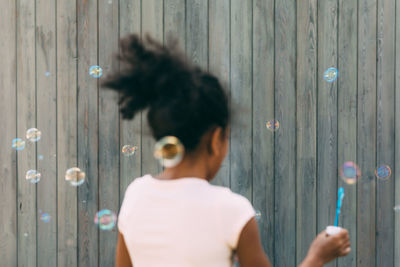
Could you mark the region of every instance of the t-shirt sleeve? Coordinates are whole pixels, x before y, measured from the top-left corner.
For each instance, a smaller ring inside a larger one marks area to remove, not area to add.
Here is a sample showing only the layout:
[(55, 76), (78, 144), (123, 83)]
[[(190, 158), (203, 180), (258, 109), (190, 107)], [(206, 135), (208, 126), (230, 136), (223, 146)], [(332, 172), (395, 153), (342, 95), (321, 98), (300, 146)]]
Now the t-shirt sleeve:
[(126, 233), (125, 232), (128, 219), (129, 208), (131, 200), (130, 200), (132, 196), (133, 186), (134, 180), (127, 188), (125, 192), (124, 198), (119, 212), (118, 219), (118, 224), (117, 222), (119, 232), (122, 234)]
[(241, 195), (234, 193), (229, 190), (225, 196), (221, 201), (220, 209), (219, 211), (221, 218), (221, 226), (224, 240), (225, 240), (230, 248), (235, 249), (237, 248), (238, 243), (240, 235), (244, 227), (249, 221), (249, 220), (255, 216), (255, 211), (252, 205), (248, 199)]

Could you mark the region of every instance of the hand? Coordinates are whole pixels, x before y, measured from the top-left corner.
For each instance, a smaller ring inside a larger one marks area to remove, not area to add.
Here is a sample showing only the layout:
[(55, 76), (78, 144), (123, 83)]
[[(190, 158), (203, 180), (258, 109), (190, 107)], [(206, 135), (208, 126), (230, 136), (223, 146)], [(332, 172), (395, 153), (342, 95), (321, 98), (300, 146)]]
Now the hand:
[(310, 262), (312, 261), (316, 263), (322, 265), (329, 262), (338, 257), (347, 255), (351, 251), (350, 244), (349, 235), (347, 230), (343, 229), (338, 234), (334, 235), (329, 235), (323, 230), (314, 240), (309, 250), (307, 257)]

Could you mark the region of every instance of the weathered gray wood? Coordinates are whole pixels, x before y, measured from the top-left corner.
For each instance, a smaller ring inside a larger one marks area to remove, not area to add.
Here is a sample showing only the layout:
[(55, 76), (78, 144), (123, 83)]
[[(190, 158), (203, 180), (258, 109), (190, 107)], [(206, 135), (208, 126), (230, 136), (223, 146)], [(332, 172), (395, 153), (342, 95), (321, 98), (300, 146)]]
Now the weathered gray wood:
[[(230, 77), (230, 17), (229, 10), (230, 6), (230, 2), (226, 0), (221, 1), (209, 1), (209, 27), (208, 25), (209, 33), (209, 38), (208, 42), (209, 48), (208, 55), (209, 53), (209, 71), (218, 77), (221, 83), (229, 93)], [(230, 185), (230, 151), (228, 151), (227, 155), (223, 162), (221, 168), (212, 182), (214, 184), (229, 187)]]
[[(394, 200), (396, 206), (400, 206), (400, 175), (396, 175), (400, 170), (400, 116), (397, 114), (400, 114), (400, 53), (400, 18), (400, 5), (396, 3), (396, 20), (395, 31), (396, 35), (395, 50), (395, 71), (396, 69), (395, 78), (395, 148), (395, 169), (392, 168), (392, 176), (394, 180), (395, 199)], [(395, 212), (394, 224), (394, 266), (400, 266), (400, 211)]]
[[(330, 67), (337, 67), (337, 15), (338, 11), (337, 0), (332, 0), (328, 1), (320, 1), (318, 4), (318, 71), (317, 75), (318, 87), (318, 105), (317, 110), (318, 114), (317, 121), (318, 128), (317, 159), (317, 212), (318, 232), (325, 229), (327, 225), (333, 225), (335, 217), (337, 193), (337, 177), (338, 173), (337, 152), (337, 82), (329, 83), (323, 79), (323, 74), (326, 69)], [(326, 266), (335, 266), (334, 261)]]
[[(121, 153), (122, 146), (127, 145), (137, 146), (138, 148), (134, 155), (129, 157), (121, 156), (120, 161), (120, 203), (122, 203), (126, 188), (132, 182), (134, 178), (139, 177), (141, 174), (141, 115), (137, 114), (133, 120), (129, 121), (120, 119), (120, 149), (119, 153)], [(120, 38), (122, 38), (133, 33), (140, 35), (141, 27), (141, 0), (120, 0)]]
[[(37, 186), (37, 210), (42, 212), (37, 212), (37, 266), (57, 266), (57, 164), (56, 159), (53, 155), (57, 153), (57, 110), (56, 55), (56, 31), (55, 2), (51, 2), (42, 0), (37, 0), (36, 5), (36, 78), (37, 90), (36, 88), (37, 100), (37, 127), (42, 133), (42, 137), (37, 144), (37, 166), (42, 176), (40, 181)], [(44, 222), (40, 219), (41, 213), (48, 213), (51, 217), (49, 222)]]
[(18, 152), (11, 148), (11, 141), (16, 138), (17, 118), (17, 111), (16, 107), (17, 101), (15, 92), (17, 87), (16, 75), (16, 5), (14, 0), (9, 0), (0, 2), (0, 24), (3, 28), (0, 32), (0, 57), (5, 67), (0, 69), (0, 121), (2, 125), (2, 132), (0, 140), (0, 147), (3, 148), (0, 154), (0, 255), (1, 263), (7, 266), (17, 266), (17, 205), (16, 201), (17, 195), (17, 172), (16, 161)]
[(76, 7), (76, 3), (68, 0), (59, 0), (57, 3), (57, 180), (57, 202), (58, 206), (57, 213), (57, 230), (58, 243), (57, 247), (59, 267), (78, 266), (77, 253), (77, 188), (70, 185), (65, 179), (66, 169), (77, 166), (77, 77), (77, 65), (76, 60), (77, 56)]
[[(259, 229), (263, 246), (265, 251), (272, 262), (274, 261), (274, 241), (273, 237), (274, 233), (274, 134), (266, 129), (266, 122), (270, 119), (274, 118), (274, 67), (274, 47), (274, 1), (257, 0), (253, 2), (253, 48), (253, 94), (252, 98), (253, 106), (252, 116), (253, 126), (252, 158), (253, 180), (253, 192), (252, 199), (254, 208), (262, 213), (259, 222)], [(218, 38), (217, 35), (213, 38)]]
[[(107, 90), (100, 90), (99, 95), (99, 179), (99, 210), (108, 209), (118, 213), (120, 199), (119, 195), (120, 161), (120, 146), (119, 139), (120, 135), (119, 126), (119, 112), (117, 100), (118, 96), (114, 92)], [(118, 50), (119, 34), (119, 1), (111, 0), (113, 1), (99, 1), (98, 11), (99, 19), (99, 36), (98, 42), (99, 48), (99, 64), (103, 69), (103, 76), (113, 71), (117, 71), (119, 67), (119, 63), (114, 56)], [(115, 246), (117, 239), (117, 229), (114, 227), (112, 231), (100, 231), (99, 236), (99, 266), (114, 266), (115, 262)]]
[(178, 47), (183, 51), (185, 51), (186, 24), (186, 9), (185, 0), (164, 0), (164, 42), (166, 46), (171, 46), (171, 41), (176, 39), (178, 42)]
[(359, 166), (363, 173), (357, 189), (357, 266), (370, 267), (375, 266), (376, 246), (375, 244), (376, 196), (375, 192), (376, 186), (374, 171), (376, 163), (376, 1), (372, 0), (366, 0), (358, 3), (358, 83), (358, 107), (357, 130), (358, 141), (357, 150), (357, 159)]
[[(144, 1), (142, 0), (142, 14), (141, 12), (142, 20), (142, 38), (148, 33), (154, 38), (159, 41), (162, 42), (164, 38), (163, 25), (163, 0), (148, 0)], [(141, 165), (142, 175), (147, 174), (156, 174), (160, 172), (162, 168), (155, 159), (153, 155), (155, 142), (153, 136), (151, 135), (151, 131), (147, 121), (147, 112), (142, 112), (141, 117), (142, 132), (141, 155)]]
[(77, 134), (78, 138), (78, 165), (80, 169), (86, 173), (86, 182), (78, 187), (78, 258), (79, 266), (99, 266), (98, 260), (99, 250), (98, 245), (99, 241), (98, 230), (97, 226), (93, 222), (94, 216), (99, 209), (98, 200), (99, 197), (98, 192), (98, 135), (99, 131), (98, 122), (98, 80), (89, 75), (89, 68), (93, 65), (98, 65), (98, 51), (97, 40), (98, 36), (97, 25), (97, 1), (86, 1), (80, 0), (77, 2), (78, 42), (78, 90), (77, 105), (78, 119), (77, 124), (78, 130)]
[(296, 5), (295, 1), (284, 0), (280, 1), (275, 1), (275, 94), (274, 98), (275, 114), (275, 118), (280, 122), (280, 126), (279, 130), (275, 132), (274, 163), (275, 187), (275, 229), (274, 233), (275, 245), (275, 259), (274, 266), (295, 266), (296, 262), (295, 258), (296, 252), (296, 234), (293, 232), (296, 227), (296, 134), (296, 34)]
[[(395, 104), (394, 100), (395, 92), (394, 82), (395, 76), (395, 0), (381, 0), (377, 2), (377, 66), (376, 70), (377, 88), (377, 102), (376, 143), (377, 157), (376, 161), (377, 165), (385, 164), (393, 168), (395, 152), (393, 148), (395, 145), (395, 127), (394, 123), (395, 113), (394, 114)], [(394, 196), (394, 185), (393, 176), (387, 181), (377, 180), (376, 197), (376, 266), (394, 266), (394, 216), (393, 212)]]
[[(36, 113), (35, 58), (35, 22), (34, 5), (33, 1), (21, 0), (17, 2), (17, 68), (17, 136), (23, 139), (26, 139), (26, 130), (36, 126)], [(36, 145), (27, 141), (24, 150), (17, 154), (17, 191), (18, 219), (17, 217), (18, 229), (18, 266), (36, 266), (36, 190), (36, 185), (26, 180), (26, 172), (30, 169), (36, 169)]]
[[(357, 162), (356, 154), (357, 150), (357, 2), (353, 1), (339, 0), (339, 18), (338, 25), (339, 29), (338, 44), (338, 68), (339, 72), (338, 89), (338, 167), (341, 167), (344, 162), (348, 161)], [(352, 250), (348, 256), (338, 259), (338, 267), (356, 267), (357, 237), (357, 227), (356, 223), (357, 215), (357, 185), (347, 185), (340, 177), (338, 185), (344, 187), (345, 195), (343, 206), (339, 223), (342, 227), (346, 228), (349, 232)]]
[(233, 191), (247, 197), (250, 201), (252, 198), (252, 164), (251, 160), (252, 156), (252, 82), (252, 7), (251, 2), (235, 0), (231, 2), (231, 59), (231, 101), (236, 111), (240, 109), (241, 111), (234, 114), (233, 121), (234, 126), (231, 130), (231, 141), (230, 145), (231, 153), (231, 164), (230, 168), (231, 178), (231, 187)]
[(297, 6), (297, 88), (296, 99), (297, 99), (296, 112), (297, 120), (296, 125), (297, 135), (296, 144), (297, 142), (296, 169), (297, 185), (296, 189), (297, 193), (296, 214), (297, 219), (296, 228), (296, 265), (300, 264), (307, 254), (310, 245), (316, 234), (317, 219), (316, 208), (316, 184), (317, 160), (316, 156), (317, 136), (316, 110), (317, 98), (317, 23), (317, 0), (308, 0)]

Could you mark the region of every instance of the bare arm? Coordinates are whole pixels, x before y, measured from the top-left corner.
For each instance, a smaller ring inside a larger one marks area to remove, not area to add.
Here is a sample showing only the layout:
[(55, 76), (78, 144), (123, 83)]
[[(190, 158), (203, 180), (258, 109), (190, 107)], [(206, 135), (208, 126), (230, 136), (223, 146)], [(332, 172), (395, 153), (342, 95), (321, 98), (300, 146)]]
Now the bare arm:
[(124, 239), (123, 235), (119, 232), (118, 237), (118, 239), (116, 251), (116, 262), (115, 267), (133, 267)]

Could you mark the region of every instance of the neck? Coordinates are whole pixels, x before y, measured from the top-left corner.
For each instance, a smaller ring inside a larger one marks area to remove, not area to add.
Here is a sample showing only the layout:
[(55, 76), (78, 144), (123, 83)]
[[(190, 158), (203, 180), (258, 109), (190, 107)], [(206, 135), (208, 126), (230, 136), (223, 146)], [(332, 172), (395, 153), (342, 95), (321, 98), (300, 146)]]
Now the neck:
[(170, 179), (178, 179), (188, 177), (193, 177), (200, 178), (206, 180), (208, 180), (208, 174), (207, 169), (205, 165), (205, 161), (200, 161), (192, 162), (188, 159), (184, 159), (182, 162), (175, 167), (171, 168), (167, 168), (162, 172), (156, 176), (156, 178), (161, 179), (167, 180)]

